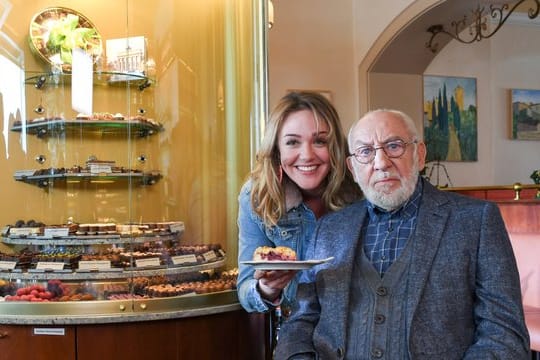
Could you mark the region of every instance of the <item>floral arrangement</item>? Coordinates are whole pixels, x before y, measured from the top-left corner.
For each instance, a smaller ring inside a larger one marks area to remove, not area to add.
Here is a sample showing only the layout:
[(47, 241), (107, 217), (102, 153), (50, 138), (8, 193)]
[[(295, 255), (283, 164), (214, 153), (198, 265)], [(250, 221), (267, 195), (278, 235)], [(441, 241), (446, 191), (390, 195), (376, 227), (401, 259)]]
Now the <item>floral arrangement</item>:
[(59, 54), (61, 62), (71, 64), (72, 62), (72, 50), (75, 48), (80, 48), (86, 51), (91, 51), (95, 47), (99, 45), (99, 35), (94, 28), (79, 27), (79, 16), (71, 14), (67, 14), (66, 18), (52, 22), (46, 46), (52, 54)]

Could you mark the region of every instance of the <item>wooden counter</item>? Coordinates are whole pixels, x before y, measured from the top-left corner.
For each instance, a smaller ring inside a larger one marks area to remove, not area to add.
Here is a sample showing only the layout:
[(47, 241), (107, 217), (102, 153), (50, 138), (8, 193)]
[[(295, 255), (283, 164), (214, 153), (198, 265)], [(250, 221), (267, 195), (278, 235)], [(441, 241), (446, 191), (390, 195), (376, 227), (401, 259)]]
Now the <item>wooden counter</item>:
[(268, 315), (262, 314), (249, 314), (241, 309), (239, 310), (196, 317), (128, 323), (81, 325), (0, 325), (0, 351), (2, 359), (79, 360), (144, 360), (148, 359), (171, 360), (188, 359), (209, 360), (213, 359), (228, 360), (262, 360), (271, 358), (267, 346), (269, 335)]

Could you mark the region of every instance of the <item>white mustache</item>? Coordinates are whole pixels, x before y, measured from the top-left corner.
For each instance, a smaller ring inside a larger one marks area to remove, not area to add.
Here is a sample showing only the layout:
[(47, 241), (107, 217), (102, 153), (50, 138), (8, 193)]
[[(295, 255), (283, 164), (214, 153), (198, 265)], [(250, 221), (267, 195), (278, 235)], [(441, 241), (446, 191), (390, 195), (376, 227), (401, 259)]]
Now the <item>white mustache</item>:
[(393, 174), (385, 171), (386, 172), (380, 172), (376, 173), (372, 179), (374, 181), (378, 181), (383, 180), (388, 178), (393, 177)]

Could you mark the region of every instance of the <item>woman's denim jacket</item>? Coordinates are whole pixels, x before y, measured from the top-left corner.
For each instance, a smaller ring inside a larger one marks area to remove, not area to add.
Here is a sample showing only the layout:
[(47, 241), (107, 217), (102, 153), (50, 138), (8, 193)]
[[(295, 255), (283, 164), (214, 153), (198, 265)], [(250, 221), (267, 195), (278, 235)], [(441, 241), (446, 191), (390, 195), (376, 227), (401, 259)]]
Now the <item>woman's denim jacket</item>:
[[(286, 246), (296, 250), (299, 261), (304, 259), (304, 251), (313, 233), (317, 221), (315, 215), (302, 201), (302, 197), (298, 188), (292, 182), (285, 183), (286, 208), (287, 212), (278, 222), (277, 226), (267, 227), (259, 216), (255, 214), (251, 205), (250, 195), (251, 189), (251, 180), (244, 184), (238, 198), (239, 204), (238, 221), (239, 233), (239, 272), (237, 284), (237, 291), (240, 302), (247, 312), (265, 312), (273, 308), (269, 302), (262, 299), (257, 289), (257, 280), (253, 279), (254, 267), (240, 263), (242, 261), (252, 260), (255, 249), (260, 246)], [(279, 303), (286, 303), (290, 305), (294, 302), (299, 274), (297, 274), (284, 291)]]

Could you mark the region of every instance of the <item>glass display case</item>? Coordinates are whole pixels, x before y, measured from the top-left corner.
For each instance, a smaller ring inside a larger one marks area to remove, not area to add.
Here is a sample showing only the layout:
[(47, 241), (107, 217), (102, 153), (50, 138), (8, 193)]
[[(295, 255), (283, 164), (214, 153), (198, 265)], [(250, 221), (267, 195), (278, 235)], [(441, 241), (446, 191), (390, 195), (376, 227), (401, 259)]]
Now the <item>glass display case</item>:
[(0, 3), (0, 107), (2, 116), (1, 197), (0, 222), (3, 226), (0, 253), (0, 310), (4, 323), (28, 316), (31, 323), (49, 315), (82, 322), (85, 316), (94, 321), (96, 315), (113, 317), (117, 314), (161, 313), (237, 304), (235, 288), (237, 248), (236, 210), (237, 194), (250, 168), (252, 150), (265, 109), (265, 2), (208, 0), (204, 1), (36, 1), (9, 0)]

